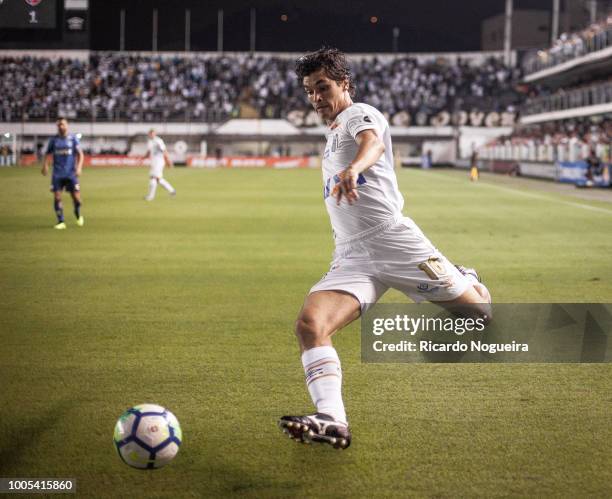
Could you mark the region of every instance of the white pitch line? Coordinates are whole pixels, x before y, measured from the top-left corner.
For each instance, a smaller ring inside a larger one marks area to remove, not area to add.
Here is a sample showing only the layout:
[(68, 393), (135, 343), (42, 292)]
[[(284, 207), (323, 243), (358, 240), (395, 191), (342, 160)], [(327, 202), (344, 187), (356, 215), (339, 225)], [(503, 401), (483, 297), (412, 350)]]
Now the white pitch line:
[[(557, 203), (582, 208), (588, 210), (604, 213), (608, 215), (612, 215), (612, 210), (600, 207), (583, 204), (580, 203), (562, 200), (547, 196), (523, 191), (516, 189), (501, 186), (485, 182), (480, 182), (479, 185), (483, 185), (501, 190), (514, 194)], [(438, 174), (439, 177), (459, 182), (463, 180), (456, 178), (447, 176), (442, 174)]]
[(572, 206), (594, 211), (605, 213), (612, 216), (612, 210), (600, 207), (583, 204), (575, 202), (558, 199), (544, 195), (523, 191), (516, 189), (496, 185), (485, 182), (482, 183), (489, 187), (494, 188), (515, 194), (542, 200), (560, 203), (565, 205)]

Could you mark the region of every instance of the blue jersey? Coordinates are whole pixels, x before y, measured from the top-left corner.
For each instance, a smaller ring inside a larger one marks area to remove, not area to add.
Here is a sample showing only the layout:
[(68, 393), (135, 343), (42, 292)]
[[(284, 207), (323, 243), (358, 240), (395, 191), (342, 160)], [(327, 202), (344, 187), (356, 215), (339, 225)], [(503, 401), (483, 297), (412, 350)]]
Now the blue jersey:
[(78, 149), (81, 147), (78, 139), (74, 134), (68, 134), (64, 137), (57, 135), (50, 139), (47, 147), (46, 154), (53, 154), (53, 177), (59, 178), (72, 177), (76, 172), (76, 160)]

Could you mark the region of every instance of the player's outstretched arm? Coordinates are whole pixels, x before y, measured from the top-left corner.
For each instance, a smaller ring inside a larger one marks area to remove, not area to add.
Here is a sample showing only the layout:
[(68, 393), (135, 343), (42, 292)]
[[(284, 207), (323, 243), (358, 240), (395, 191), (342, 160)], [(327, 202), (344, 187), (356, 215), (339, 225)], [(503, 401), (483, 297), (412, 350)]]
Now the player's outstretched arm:
[(76, 168), (76, 175), (79, 176), (81, 175), (83, 165), (84, 161), (84, 155), (83, 151), (79, 148), (78, 147), (77, 152), (78, 156)]
[(50, 154), (46, 154), (44, 158), (43, 165), (41, 170), (41, 174), (44, 176), (46, 176), (49, 169), (49, 167), (51, 156)]
[(357, 185), (357, 181), (359, 174), (365, 171), (376, 163), (385, 150), (385, 146), (372, 128), (361, 132), (355, 137), (359, 147), (358, 151), (354, 159), (344, 172), (340, 176), (341, 180), (335, 193), (337, 204), (340, 204), (342, 197), (346, 198), (347, 202), (351, 204), (358, 199)]

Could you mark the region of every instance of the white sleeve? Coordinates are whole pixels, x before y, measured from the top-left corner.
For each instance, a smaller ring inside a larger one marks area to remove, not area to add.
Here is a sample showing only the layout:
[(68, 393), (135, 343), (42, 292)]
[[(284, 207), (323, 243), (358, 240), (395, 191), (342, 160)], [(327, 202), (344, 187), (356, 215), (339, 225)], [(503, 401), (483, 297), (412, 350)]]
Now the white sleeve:
[(351, 109), (350, 115), (347, 120), (346, 127), (349, 134), (355, 139), (357, 134), (365, 130), (372, 129), (375, 131), (378, 137), (382, 139), (383, 132), (376, 118), (373, 113), (359, 106), (354, 106), (354, 109)]
[(158, 138), (158, 144), (161, 152), (162, 152), (166, 151), (166, 147), (164, 141), (160, 138)]

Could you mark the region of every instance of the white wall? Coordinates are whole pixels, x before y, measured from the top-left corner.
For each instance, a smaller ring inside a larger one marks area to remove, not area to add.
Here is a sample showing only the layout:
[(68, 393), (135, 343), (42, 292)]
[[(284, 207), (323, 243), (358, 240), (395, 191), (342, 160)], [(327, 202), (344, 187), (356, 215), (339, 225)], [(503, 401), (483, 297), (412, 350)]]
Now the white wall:
[(424, 141), (422, 147), (422, 154), (426, 154), (428, 150), (432, 152), (432, 164), (447, 164), (452, 163), (456, 160), (455, 145), (454, 140), (448, 140), (444, 141), (440, 140), (434, 141)]
[(471, 155), (474, 148), (477, 149), (499, 136), (508, 135), (512, 133), (512, 127), (498, 127), (494, 128), (478, 127), (461, 127), (459, 134), (459, 158), (469, 158)]

